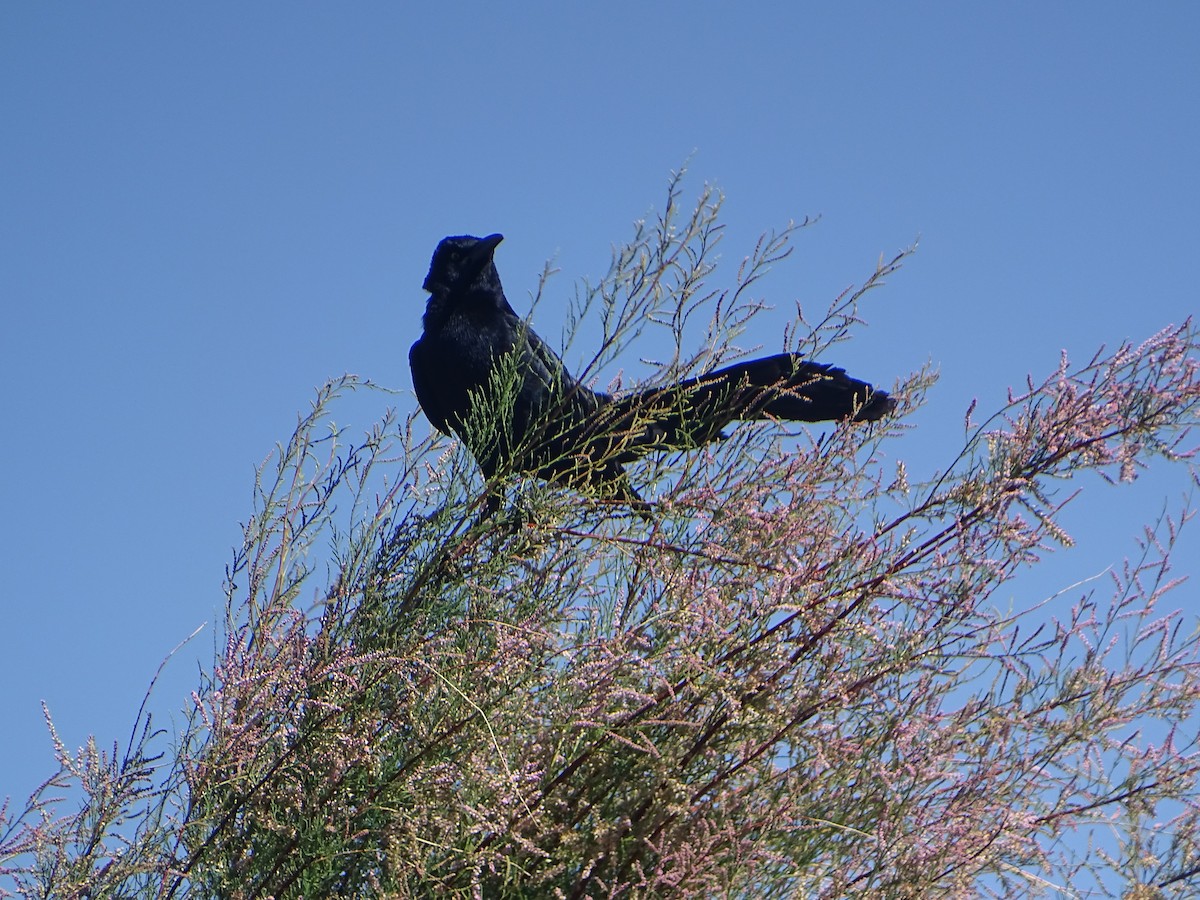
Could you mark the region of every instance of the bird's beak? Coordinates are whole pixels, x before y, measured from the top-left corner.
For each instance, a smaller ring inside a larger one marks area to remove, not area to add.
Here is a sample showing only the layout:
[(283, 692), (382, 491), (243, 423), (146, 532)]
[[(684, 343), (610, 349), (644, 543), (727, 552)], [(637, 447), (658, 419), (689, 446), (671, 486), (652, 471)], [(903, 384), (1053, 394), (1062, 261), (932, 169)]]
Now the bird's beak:
[(491, 258), (497, 246), (502, 242), (504, 238), (502, 234), (496, 233), (481, 239), (479, 247), (480, 252), (486, 252), (488, 258)]
[(477, 245), (470, 251), (469, 260), (469, 270), (472, 279), (480, 272), (484, 271), (488, 265), (492, 263), (495, 249), (503, 239), (503, 235), (496, 233), (480, 239)]

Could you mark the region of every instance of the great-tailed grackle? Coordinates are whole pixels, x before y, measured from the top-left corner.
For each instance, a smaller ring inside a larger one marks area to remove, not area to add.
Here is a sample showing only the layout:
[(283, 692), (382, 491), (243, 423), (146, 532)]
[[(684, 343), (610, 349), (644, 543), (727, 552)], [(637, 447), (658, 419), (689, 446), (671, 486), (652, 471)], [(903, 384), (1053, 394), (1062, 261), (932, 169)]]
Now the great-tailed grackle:
[(410, 362), (415, 390), (422, 409), (440, 431), (457, 434), (471, 451), (486, 478), (522, 472), (628, 503), (645, 516), (647, 507), (628, 482), (623, 465), (653, 451), (688, 449), (718, 438), (730, 421), (770, 418), (807, 421), (837, 420), (875, 421), (894, 409), (895, 402), (886, 392), (848, 376), (842, 369), (804, 360), (788, 353), (741, 362), (667, 386), (616, 397), (589, 389), (571, 376), (556, 353), (529, 328), (508, 303), (492, 256), (503, 235), (460, 236), (443, 239), (435, 250), (423, 288), (431, 294), (423, 319), (424, 332), (411, 348)]

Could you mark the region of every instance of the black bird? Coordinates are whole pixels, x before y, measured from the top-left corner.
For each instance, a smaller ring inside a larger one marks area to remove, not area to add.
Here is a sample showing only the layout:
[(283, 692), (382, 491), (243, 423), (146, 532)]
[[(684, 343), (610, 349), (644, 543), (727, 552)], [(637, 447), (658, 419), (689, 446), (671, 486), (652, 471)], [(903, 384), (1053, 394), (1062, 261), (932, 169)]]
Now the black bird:
[[(574, 379), (555, 352), (517, 315), (506, 299), (492, 255), (503, 235), (454, 236), (443, 239), (434, 252), (424, 287), (431, 295), (423, 318), (424, 332), (409, 351), (414, 387), (422, 409), (441, 432), (458, 434), (470, 450), (488, 480), (521, 472), (625, 502), (646, 516), (648, 508), (629, 484), (623, 466), (650, 452), (693, 448), (724, 436), (721, 429), (732, 421), (772, 418), (806, 421), (838, 420), (875, 421), (893, 410), (896, 403), (887, 393), (850, 377), (840, 368), (815, 363), (787, 353), (741, 362), (668, 386), (649, 389), (618, 398), (591, 390)], [(492, 493), (488, 509), (494, 510), (498, 499)]]

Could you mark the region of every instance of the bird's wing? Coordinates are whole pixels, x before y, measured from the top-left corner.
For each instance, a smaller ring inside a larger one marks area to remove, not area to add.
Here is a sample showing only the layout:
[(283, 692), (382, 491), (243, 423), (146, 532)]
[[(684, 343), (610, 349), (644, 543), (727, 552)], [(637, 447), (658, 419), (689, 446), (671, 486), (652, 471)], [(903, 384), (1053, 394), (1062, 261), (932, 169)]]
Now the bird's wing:
[(421, 408), (433, 424), (443, 433), (450, 434), (451, 430), (448, 418), (450, 411), (440, 395), (437, 380), (429, 375), (435, 370), (435, 361), (430, 359), (428, 346), (420, 339), (411, 346), (409, 357), (414, 387)]
[(529, 355), (526, 361), (530, 374), (549, 389), (565, 390), (575, 383), (558, 354), (530, 328), (526, 326), (525, 335), (529, 349)]

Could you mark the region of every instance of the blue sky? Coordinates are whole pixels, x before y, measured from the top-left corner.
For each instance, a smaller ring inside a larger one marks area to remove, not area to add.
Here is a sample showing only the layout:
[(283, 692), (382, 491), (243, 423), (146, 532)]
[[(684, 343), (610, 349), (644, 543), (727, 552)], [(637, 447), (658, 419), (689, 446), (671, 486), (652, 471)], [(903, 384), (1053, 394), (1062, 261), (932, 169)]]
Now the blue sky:
[[(1064, 348), (1082, 361), (1101, 345), (1141, 339), (1196, 312), (1195, 264), (1200, 238), (1200, 4), (1030, 4), (522, 4), (459, 2), (452, 7), (411, 4), (6, 4), (0, 7), (0, 284), (4, 305), (0, 366), (4, 377), (3, 596), (0, 793), (19, 800), (53, 769), (39, 702), (45, 699), (68, 746), (125, 739), (148, 681), (166, 652), (201, 623), (211, 624), (164, 672), (151, 706), (163, 718), (182, 707), (212, 649), (224, 567), (249, 511), (254, 468), (290, 431), (321, 381), (348, 371), (408, 392), (407, 348), (419, 333), (425, 269), (436, 241), (446, 233), (506, 233), (497, 258), (511, 301), (521, 311), (547, 257), (563, 270), (537, 313), (539, 331), (556, 338), (574, 278), (603, 275), (611, 246), (663, 198), (668, 173), (690, 157), (690, 194), (710, 180), (727, 192), (725, 255), (732, 269), (762, 231), (811, 214), (822, 220), (798, 236), (795, 256), (763, 285), (784, 323), (794, 298), (815, 310), (919, 236), (920, 251), (863, 309), (870, 325), (829, 359), (883, 386), (931, 361), (943, 377), (907, 435), (888, 447), (917, 478), (951, 462), (971, 398), (990, 411), (1028, 373), (1049, 374)], [(1131, 550), (1140, 525), (1187, 488), (1183, 471), (1154, 470), (1131, 488), (1088, 480), (1066, 523), (1081, 543), (1011, 599), (1019, 604), (1106, 568)], [(347, 426), (360, 432), (383, 412), (384, 397), (362, 395)], [(780, 338), (768, 321), (753, 337), (772, 350)], [(1173, 601), (1196, 609), (1189, 585)]]

